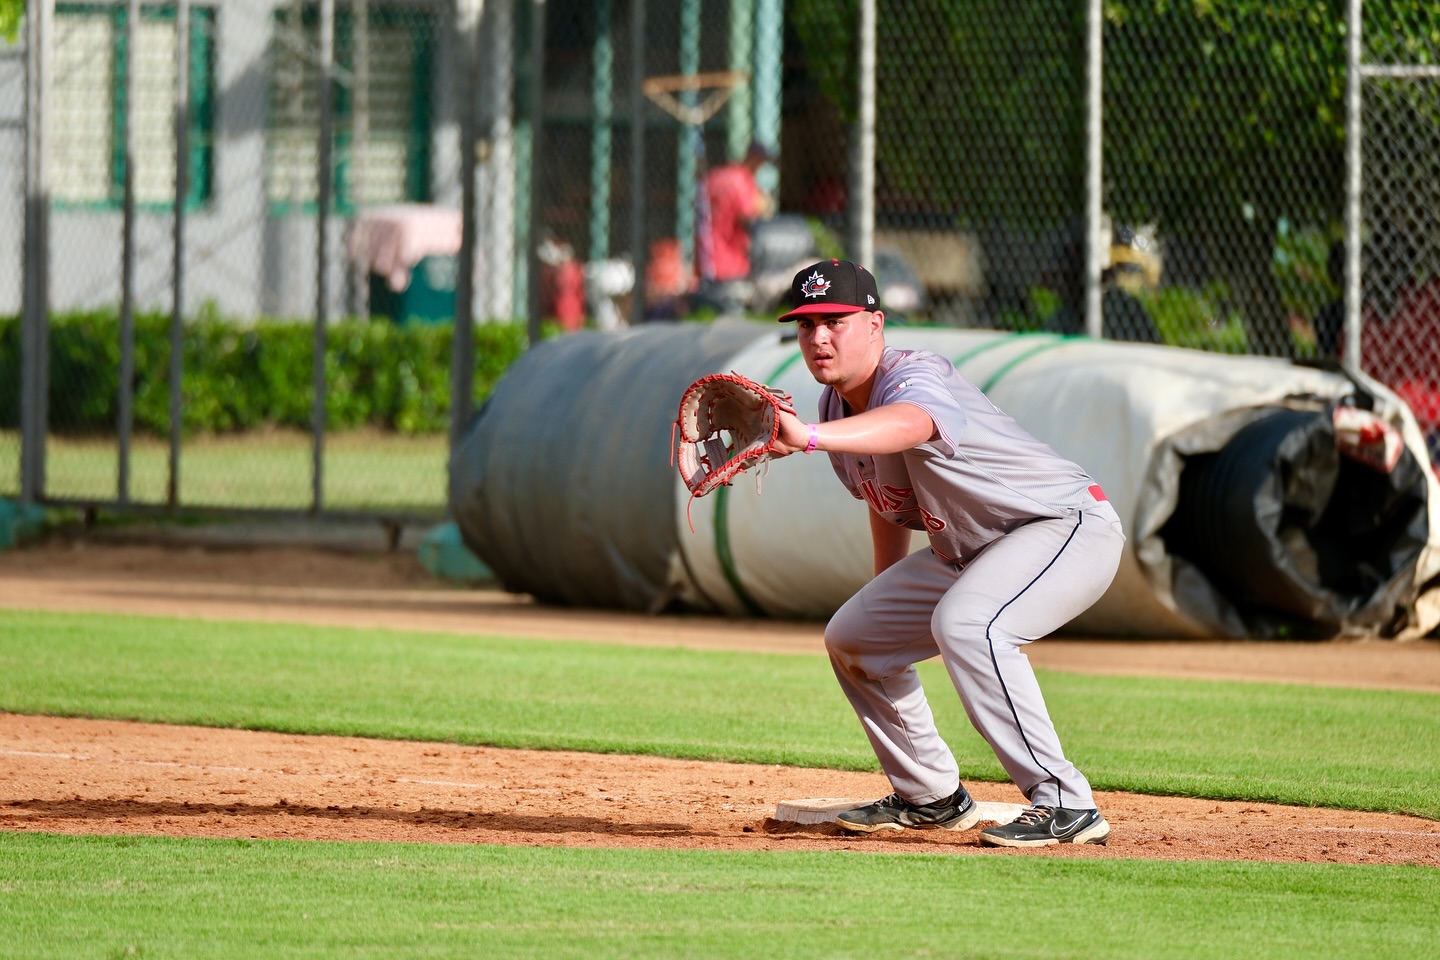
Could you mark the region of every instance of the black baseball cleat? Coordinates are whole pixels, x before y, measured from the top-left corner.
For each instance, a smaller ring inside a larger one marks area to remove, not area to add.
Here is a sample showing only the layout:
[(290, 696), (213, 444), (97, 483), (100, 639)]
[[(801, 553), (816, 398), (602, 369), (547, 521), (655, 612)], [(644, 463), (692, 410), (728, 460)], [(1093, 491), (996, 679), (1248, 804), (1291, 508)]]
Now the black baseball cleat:
[(981, 845), (1020, 847), (1052, 845), (1066, 843), (1105, 845), (1111, 829), (1097, 809), (1071, 809), (1043, 806), (1033, 806), (1022, 812), (1014, 822), (985, 828), (980, 833)]
[(872, 833), (884, 830), (902, 830), (908, 828), (937, 828), (955, 831), (968, 829), (980, 820), (980, 811), (962, 785), (953, 796), (927, 804), (914, 804), (896, 793), (866, 806), (839, 814), (836, 821), (842, 830), (863, 833)]

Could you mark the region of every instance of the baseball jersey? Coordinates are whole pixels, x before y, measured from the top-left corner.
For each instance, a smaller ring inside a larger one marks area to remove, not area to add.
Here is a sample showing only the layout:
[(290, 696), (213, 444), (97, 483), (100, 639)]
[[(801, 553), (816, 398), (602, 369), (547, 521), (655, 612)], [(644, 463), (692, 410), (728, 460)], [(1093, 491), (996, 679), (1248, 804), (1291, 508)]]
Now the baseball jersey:
[[(870, 397), (870, 409), (902, 401), (925, 409), (937, 428), (936, 438), (901, 453), (878, 456), (829, 453), (833, 468), (850, 492), (892, 523), (927, 532), (932, 549), (943, 559), (964, 564), (985, 546), (1016, 527), (1035, 519), (1067, 517), (1104, 496), (1097, 485), (1081, 468), (1023, 429), (955, 370), (947, 359), (931, 351), (886, 348), (881, 358)], [(843, 401), (833, 387), (825, 387), (820, 399), (820, 421), (840, 420), (845, 414)]]

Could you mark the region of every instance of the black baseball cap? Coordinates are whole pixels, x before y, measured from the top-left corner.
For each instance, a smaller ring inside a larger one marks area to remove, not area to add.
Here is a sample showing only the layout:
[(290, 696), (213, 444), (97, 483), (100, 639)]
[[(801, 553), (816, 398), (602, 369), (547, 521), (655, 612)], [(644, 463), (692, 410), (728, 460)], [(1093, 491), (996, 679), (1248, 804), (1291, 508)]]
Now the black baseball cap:
[(818, 314), (844, 314), (859, 311), (874, 311), (879, 309), (878, 289), (874, 276), (862, 266), (847, 260), (830, 259), (817, 262), (800, 270), (793, 279), (789, 298), (790, 310), (777, 319), (782, 322), (792, 320), (801, 315)]

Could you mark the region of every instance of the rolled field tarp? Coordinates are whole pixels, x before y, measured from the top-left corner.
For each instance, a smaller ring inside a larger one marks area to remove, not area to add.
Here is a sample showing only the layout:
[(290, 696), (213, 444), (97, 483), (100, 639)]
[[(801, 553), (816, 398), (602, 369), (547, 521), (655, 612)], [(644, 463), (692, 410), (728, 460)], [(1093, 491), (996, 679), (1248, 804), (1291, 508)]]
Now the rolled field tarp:
[[(1068, 633), (1136, 637), (1423, 636), (1440, 623), (1440, 489), (1412, 414), (1390, 391), (1363, 376), (1313, 369), (1270, 358), (1224, 356), (1168, 347), (1064, 337), (894, 326), (886, 332), (890, 346), (940, 352), (1017, 421), (1096, 477), (1125, 522), (1129, 542), (1115, 581), (1100, 602), (1065, 628)], [(813, 415), (820, 395), (789, 329), (744, 323), (691, 328), (680, 351), (672, 327), (626, 330), (615, 343), (538, 348), (508, 373), (452, 461), (452, 504), (463, 539), (512, 589), (555, 602), (652, 610), (666, 608), (805, 619), (825, 619), (871, 576), (867, 509), (839, 484), (825, 456), (787, 458), (693, 502), (670, 464), (670, 428), (683, 386), (705, 373), (735, 370), (791, 393), (802, 415)], [(1336, 405), (1367, 407), (1401, 439), (1400, 457), (1390, 472), (1376, 470), (1338, 454), (1332, 415)], [(592, 473), (594, 433), (633, 437), (633, 455), (604, 459), (625, 477), (607, 480), (607, 500), (596, 500), (592, 484), (544, 479), (574, 472), (573, 457)], [(565, 562), (536, 560), (541, 546), (572, 553)], [(553, 426), (529, 431), (519, 423), (542, 415)], [(580, 380), (566, 389), (550, 389), (558, 380)]]
[(696, 379), (720, 367), (758, 335), (753, 324), (658, 324), (616, 332), (582, 331), (535, 345), (511, 366), (453, 451), (449, 466), (449, 505), (462, 540), (508, 590), (555, 604), (647, 610), (663, 604), (677, 543), (674, 502), (677, 473), (669, 467), (671, 429), (682, 391)]

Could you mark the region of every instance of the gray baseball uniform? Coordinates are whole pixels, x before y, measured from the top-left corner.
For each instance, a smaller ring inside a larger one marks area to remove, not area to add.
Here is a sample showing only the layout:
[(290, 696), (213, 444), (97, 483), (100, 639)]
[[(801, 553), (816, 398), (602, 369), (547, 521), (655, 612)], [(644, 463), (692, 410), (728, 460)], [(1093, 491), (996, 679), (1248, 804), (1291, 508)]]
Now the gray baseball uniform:
[[(1120, 520), (1093, 479), (1009, 418), (944, 358), (929, 352), (886, 348), (877, 370), (869, 407), (905, 401), (925, 409), (937, 426), (937, 438), (902, 453), (876, 457), (830, 453), (832, 464), (845, 486), (888, 521), (928, 533), (931, 549), (916, 552), (878, 575), (840, 608), (826, 628), (825, 642), (836, 674), (896, 792), (914, 803), (929, 803), (952, 795), (959, 780), (957, 762), (938, 732), (913, 664), (940, 654), (973, 725), (989, 743), (1011, 778), (1032, 804), (1079, 809), (1095, 808), (1088, 781), (1065, 757), (1023, 645), (1056, 630), (1098, 600), (1115, 576), (1124, 542)], [(822, 422), (846, 415), (840, 395), (827, 386), (819, 401)]]

